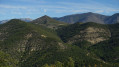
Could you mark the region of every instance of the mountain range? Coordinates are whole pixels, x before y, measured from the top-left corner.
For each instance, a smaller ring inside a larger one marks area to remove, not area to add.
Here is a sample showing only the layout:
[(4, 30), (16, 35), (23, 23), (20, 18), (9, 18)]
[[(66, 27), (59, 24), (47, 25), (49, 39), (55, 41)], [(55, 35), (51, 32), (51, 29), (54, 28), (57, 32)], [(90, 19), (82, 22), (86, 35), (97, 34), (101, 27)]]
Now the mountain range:
[[(20, 18), (20, 20), (25, 21), (25, 22), (29, 22), (33, 20), (29, 18)], [(9, 20), (2, 20), (2, 21), (0, 21), (0, 24), (2, 24), (8, 22)], [(11, 20), (11, 19), (10, 20)]]
[(104, 24), (111, 24), (118, 23), (119, 21), (119, 13), (117, 13), (111, 16), (108, 16), (95, 13), (89, 12), (87, 13), (77, 14), (65, 16), (64, 17), (54, 18), (55, 19), (59, 21), (70, 23), (83, 22), (83, 23), (88, 22), (94, 22)]
[[(111, 16), (108, 16), (96, 13), (89, 12), (87, 13), (77, 14), (69, 15), (62, 17), (56, 17), (52, 19), (56, 19), (55, 20), (56, 23), (56, 20), (61, 22), (63, 23), (67, 23), (72, 24), (78, 22), (84, 22), (82, 23), (90, 22), (94, 22), (102, 24), (112, 24), (119, 23), (119, 13), (116, 13)], [(28, 18), (19, 18), (23, 21), (29, 22), (33, 21), (34, 22), (32, 19)], [(10, 20), (2, 20), (1, 22), (0, 20), (0, 24), (5, 23)], [(42, 17), (49, 17), (46, 15), (44, 16)], [(39, 17), (38, 19), (35, 19), (35, 21), (38, 21)], [(39, 19), (39, 21), (40, 21), (40, 20)]]
[(87, 23), (79, 22), (71, 24), (70, 24), (63, 22), (58, 21), (52, 18), (45, 15), (46, 16), (41, 17), (29, 22), (30, 23), (21, 20), (19, 19), (13, 19), (3, 24), (0, 24), (0, 67), (119, 67), (119, 23), (113, 24), (105, 24), (97, 22), (85, 22)]

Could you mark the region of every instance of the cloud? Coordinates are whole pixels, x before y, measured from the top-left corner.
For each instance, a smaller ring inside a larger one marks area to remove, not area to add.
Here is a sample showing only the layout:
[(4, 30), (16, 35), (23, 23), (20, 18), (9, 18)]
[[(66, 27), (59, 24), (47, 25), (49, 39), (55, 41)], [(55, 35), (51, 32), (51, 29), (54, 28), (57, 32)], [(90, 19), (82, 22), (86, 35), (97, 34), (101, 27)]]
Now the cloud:
[(46, 3), (46, 1), (42, 0), (13, 0), (12, 1), (16, 2), (20, 2), (33, 3)]
[[(96, 13), (107, 13), (107, 12), (116, 12), (116, 11), (119, 11), (119, 9), (115, 7), (115, 8), (91, 0), (88, 0), (89, 1), (84, 3), (83, 2), (74, 3), (74, 2), (56, 2), (65, 6), (67, 6), (67, 8), (63, 10), (60, 10), (59, 11), (57, 10), (57, 12), (61, 13), (60, 12), (66, 12), (67, 11), (67, 12), (72, 12), (72, 13), (81, 13), (81, 12), (96, 12)], [(70, 8), (69, 8), (70, 7)], [(67, 8), (68, 8), (68, 9)]]
[(26, 9), (28, 7), (22, 6), (18, 6), (8, 5), (0, 4), (0, 8), (7, 8), (11, 9), (9, 8), (14, 9)]
[[(61, 15), (69, 14), (78, 13), (93, 12), (98, 13), (110, 13), (119, 12), (119, 8), (114, 7), (114, 8), (100, 3), (96, 2), (93, 0), (83, 0), (87, 2), (78, 2), (72, 1), (74, 2), (69, 1), (65, 2), (67, 1), (61, 1), (53, 3), (54, 2), (43, 0), (18, 0), (20, 1), (16, 0), (11, 0), (12, 2), (12, 5), (11, 3), (5, 4), (0, 4), (0, 14), (5, 16), (9, 15), (13, 16), (11, 15), (15, 16), (13, 15), (19, 16), (24, 15), (28, 16), (27, 15), (29, 16), (30, 14), (31, 16), (36, 15), (34, 16), (42, 15), (47, 13), (48, 14), (52, 14), (52, 15), (56, 14)], [(13, 4), (14, 2), (12, 1), (15, 1), (16, 4)], [(23, 5), (20, 4), (22, 3)]]
[(41, 13), (41, 10), (37, 8), (34, 8), (30, 6), (19, 6), (11, 5), (7, 5), (3, 4), (5, 5), (0, 5), (0, 10), (1, 8), (0, 13), (1, 14), (7, 15), (10, 14), (15, 15), (19, 15), (28, 14), (26, 15), (31, 14), (37, 14)]
[(45, 8), (44, 10), (45, 14), (47, 11)]
[(13, 11), (15, 12), (11, 12), (11, 14), (23, 15), (23, 13), (18, 11)]

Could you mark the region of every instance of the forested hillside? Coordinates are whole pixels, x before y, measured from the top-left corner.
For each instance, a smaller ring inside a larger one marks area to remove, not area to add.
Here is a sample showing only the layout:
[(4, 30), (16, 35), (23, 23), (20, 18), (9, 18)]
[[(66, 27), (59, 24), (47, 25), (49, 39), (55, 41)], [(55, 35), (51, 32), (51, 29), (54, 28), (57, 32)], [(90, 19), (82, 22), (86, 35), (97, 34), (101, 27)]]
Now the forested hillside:
[[(118, 39), (118, 30), (119, 24), (110, 25), (106, 25), (94, 23), (93, 22), (87, 23), (77, 23), (69, 25), (65, 25), (60, 27), (57, 27), (57, 29), (53, 29), (45, 26), (48, 24), (40, 24), (28, 23), (17, 19), (13, 19), (6, 23), (0, 25), (0, 66), (3, 67), (117, 67), (119, 66), (118, 62), (119, 64)], [(54, 25), (54, 23), (57, 24), (57, 22), (54, 22), (50, 23), (52, 21), (49, 21), (47, 22)], [(60, 23), (59, 21), (58, 24)]]

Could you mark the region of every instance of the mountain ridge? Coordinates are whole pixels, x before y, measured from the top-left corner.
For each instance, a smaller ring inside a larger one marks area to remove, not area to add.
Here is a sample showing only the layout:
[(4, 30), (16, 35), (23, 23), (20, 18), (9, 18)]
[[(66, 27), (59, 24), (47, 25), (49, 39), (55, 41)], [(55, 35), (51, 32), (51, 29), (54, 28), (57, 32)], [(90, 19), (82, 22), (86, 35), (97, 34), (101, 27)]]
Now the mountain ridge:
[[(82, 23), (90, 22), (94, 22), (102, 24), (114, 24), (119, 22), (119, 13), (116, 13), (110, 16), (108, 16), (96, 13), (89, 12), (87, 13), (75, 14), (63, 16), (64, 17), (56, 17), (52, 18), (46, 15), (45, 15), (41, 17), (34, 20), (33, 20), (29, 18), (19, 18), (23, 21), (30, 22), (38, 21), (38, 19), (42, 19), (40, 18), (45, 17), (43, 18), (47, 17), (47, 20), (49, 18), (53, 20), (54, 18), (55, 22), (54, 20), (55, 23), (57, 19), (57, 22), (67, 23), (72, 24), (78, 22), (84, 22)], [(1, 24), (8, 22), (10, 20), (2, 20), (4, 21), (0, 21), (0, 25)]]
[[(70, 23), (83, 22), (83, 23), (88, 22), (94, 22), (104, 24), (113, 24), (119, 22), (118, 18), (116, 21), (115, 18), (113, 16), (119, 17), (117, 16), (119, 16), (118, 13), (113, 14), (115, 15), (109, 16), (108, 16), (96, 13), (88, 12), (89, 13), (76, 14), (64, 16), (65, 17), (53, 18), (59, 21), (66, 22), (66, 23)], [(110, 21), (108, 20), (111, 19)], [(115, 20), (115, 21), (114, 22), (114, 20)], [(111, 23), (111, 21), (112, 21), (112, 22)]]

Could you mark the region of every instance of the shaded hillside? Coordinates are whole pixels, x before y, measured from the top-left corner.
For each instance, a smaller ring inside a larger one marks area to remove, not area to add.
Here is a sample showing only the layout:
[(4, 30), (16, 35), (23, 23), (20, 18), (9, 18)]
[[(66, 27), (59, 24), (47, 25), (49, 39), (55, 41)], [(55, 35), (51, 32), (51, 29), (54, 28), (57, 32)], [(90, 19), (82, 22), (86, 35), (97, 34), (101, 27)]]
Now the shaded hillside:
[[(10, 56), (11, 54), (13, 58), (18, 60), (18, 62), (22, 61), (21, 58), (21, 56), (22, 58), (25, 52), (26, 54), (24, 55), (29, 55), (30, 53), (34, 51), (38, 51), (39, 49), (39, 51), (47, 49), (53, 49), (51, 48), (57, 49), (57, 48), (58, 47), (58, 49), (60, 49), (58, 46), (59, 46), (58, 44), (61, 43), (62, 43), (62, 42), (59, 37), (56, 36), (54, 32), (53, 34), (53, 31), (49, 29), (42, 27), (43, 26), (39, 27), (39, 26), (28, 23), (18, 20), (12, 20), (7, 23), (2, 25), (0, 25), (0, 49), (6, 53), (10, 54)], [(62, 49), (65, 48), (61, 45), (60, 46), (62, 46), (61, 49)]]
[(64, 42), (71, 43), (71, 44), (79, 41), (79, 42), (83, 41), (87, 41), (93, 44), (95, 44), (102, 41), (110, 39), (108, 38), (111, 37), (110, 31), (109, 30), (107, 26), (105, 25), (95, 23), (91, 22), (87, 23), (77, 23), (64, 27), (57, 30), (58, 32), (58, 34)]
[[(62, 42), (62, 41), (56, 34), (56, 32), (50, 29), (44, 27), (40, 25), (33, 24), (24, 22), (16, 19), (12, 19), (14, 20), (11, 20), (7, 23), (0, 25), (0, 51), (6, 54), (8, 54), (8, 58), (8, 62), (15, 67), (40, 67), (48, 64), (49, 65), (54, 64), (58, 61), (62, 63), (63, 65), (63, 67), (70, 66), (72, 65), (68, 64), (72, 59), (74, 61), (73, 64), (76, 67), (93, 66), (101, 66), (99, 65), (106, 67), (110, 67), (114, 66), (112, 64), (108, 64), (104, 63), (104, 61), (100, 59), (96, 56), (94, 54), (90, 53), (86, 50), (84, 50), (80, 48), (77, 46), (70, 45)], [(9, 65), (6, 67), (10, 67), (10, 65), (5, 62), (1, 61), (4, 63), (1, 63), (0, 64), (4, 64)], [(0, 54), (0, 59), (2, 58), (6, 60), (4, 57), (1, 56), (4, 54)], [(10, 60), (9, 60), (9, 56), (11, 59), (12, 57), (12, 61)], [(16, 63), (13, 62), (14, 60)], [(4, 66), (6, 65), (2, 65)]]
[(119, 24), (112, 24), (114, 25), (109, 25), (109, 28), (111, 32), (111, 38), (109, 40), (98, 43), (95, 45), (90, 47), (90, 50), (95, 53), (101, 58), (106, 61), (111, 62), (119, 63), (119, 40), (118, 42), (119, 38)]
[(110, 24), (119, 23), (119, 13), (117, 13), (109, 17), (105, 20), (107, 24)]
[(69, 43), (73, 45), (76, 45), (83, 49), (89, 50), (92, 54), (92, 52), (101, 59), (105, 61), (106, 62), (115, 63), (113, 64), (119, 65), (118, 62), (119, 64), (119, 40), (118, 42), (119, 38), (119, 24), (114, 24), (106, 25), (94, 23), (90, 22), (91, 23), (77, 23), (61, 28), (57, 30), (58, 34), (65, 43)]
[(45, 15), (46, 16), (43, 16), (39, 18), (32, 21), (32, 23), (42, 25), (49, 28), (54, 29), (56, 29), (61, 26), (67, 25), (67, 23), (61, 22), (53, 19)]

